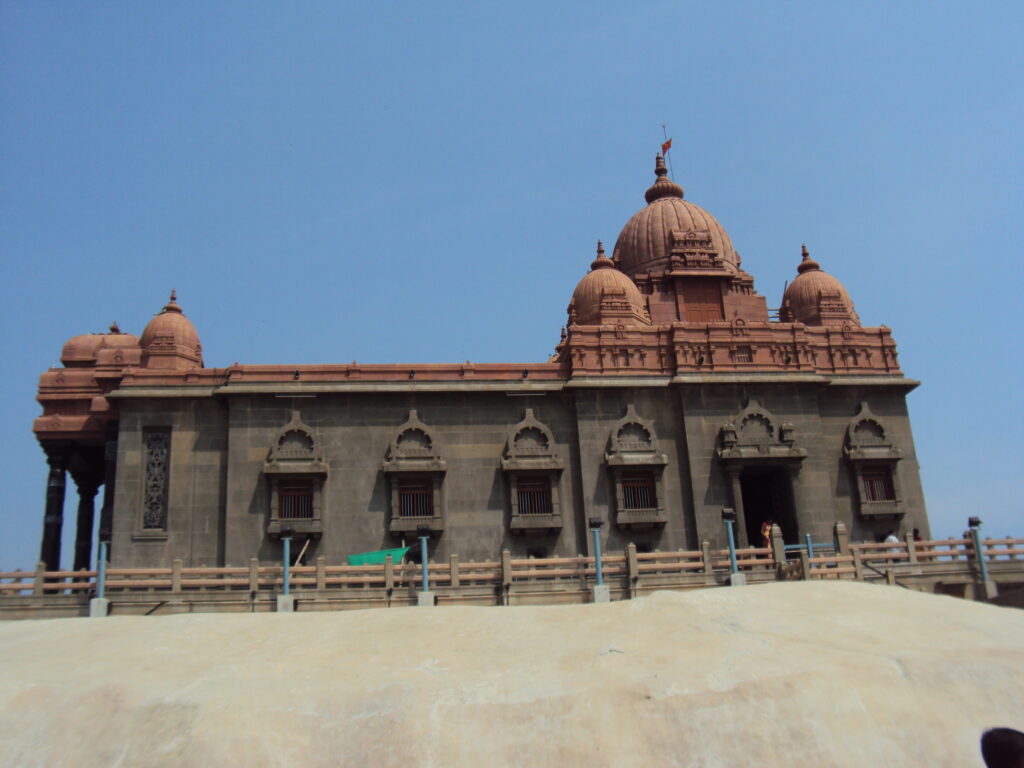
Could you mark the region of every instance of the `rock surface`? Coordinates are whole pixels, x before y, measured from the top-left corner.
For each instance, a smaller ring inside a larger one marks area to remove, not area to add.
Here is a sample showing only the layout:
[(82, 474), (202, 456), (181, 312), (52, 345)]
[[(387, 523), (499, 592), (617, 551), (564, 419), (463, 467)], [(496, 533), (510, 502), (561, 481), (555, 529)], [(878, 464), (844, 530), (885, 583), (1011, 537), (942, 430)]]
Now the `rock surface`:
[(283, 615), (190, 615), (11, 622), (0, 626), (0, 766), (530, 766), (980, 766), (979, 733), (998, 724), (1024, 729), (1024, 612), (856, 583), (782, 583), (772, 585), (656, 594), (636, 601), (561, 607), (483, 608), (439, 607)]

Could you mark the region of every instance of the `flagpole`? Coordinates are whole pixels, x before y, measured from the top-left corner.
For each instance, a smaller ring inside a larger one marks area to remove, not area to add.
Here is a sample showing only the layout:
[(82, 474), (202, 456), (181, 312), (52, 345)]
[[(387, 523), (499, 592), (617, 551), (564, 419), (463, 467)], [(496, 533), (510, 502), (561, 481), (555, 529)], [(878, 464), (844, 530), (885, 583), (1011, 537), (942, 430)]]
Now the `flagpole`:
[[(671, 159), (669, 153), (670, 149), (665, 152), (665, 157), (668, 161), (671, 174), (673, 180), (675, 180), (674, 168), (673, 168)], [(666, 144), (668, 140), (666, 126), (665, 124), (662, 125), (663, 131), (663, 137)]]

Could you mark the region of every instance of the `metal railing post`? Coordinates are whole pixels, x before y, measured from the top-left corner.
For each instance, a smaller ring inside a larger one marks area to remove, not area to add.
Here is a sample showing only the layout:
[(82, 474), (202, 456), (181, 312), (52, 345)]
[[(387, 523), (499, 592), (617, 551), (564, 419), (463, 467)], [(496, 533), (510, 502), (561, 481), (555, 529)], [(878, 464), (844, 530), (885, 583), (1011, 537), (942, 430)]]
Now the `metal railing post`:
[(282, 536), (283, 550), (283, 594), (287, 597), (290, 593), (290, 552), (291, 536)]
[(592, 531), (594, 542), (595, 561), (597, 585), (602, 587), (603, 583), (603, 577), (602, 558), (600, 538), (600, 528), (593, 528)]
[(739, 572), (736, 555), (735, 538), (733, 528), (734, 524), (734, 520), (725, 520), (728, 540), (728, 545), (730, 561), (730, 573), (735, 574)]
[(982, 582), (989, 582), (987, 564), (987, 559), (984, 553), (980, 539), (980, 522), (976, 525), (970, 526), (975, 556), (979, 564)]
[(814, 558), (814, 548), (812, 538), (810, 533), (806, 533), (805, 536), (808, 558)]
[(425, 535), (419, 535), (422, 576), (422, 591), (426, 592), (430, 591), (429, 581), (428, 556), (428, 546), (429, 536)]
[(97, 556), (97, 597), (101, 599), (105, 598), (105, 589), (107, 562), (107, 541), (100, 541)]

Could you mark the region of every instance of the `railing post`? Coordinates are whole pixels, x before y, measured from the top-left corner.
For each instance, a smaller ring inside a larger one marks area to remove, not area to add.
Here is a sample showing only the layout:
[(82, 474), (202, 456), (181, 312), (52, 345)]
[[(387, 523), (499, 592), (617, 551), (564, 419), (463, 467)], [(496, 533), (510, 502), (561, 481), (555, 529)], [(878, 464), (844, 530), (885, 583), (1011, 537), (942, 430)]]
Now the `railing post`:
[(254, 598), (259, 590), (259, 560), (255, 557), (251, 557), (249, 563), (249, 585), (250, 593)]
[(837, 555), (849, 555), (850, 544), (849, 533), (845, 524), (841, 521), (836, 521), (833, 528), (833, 535), (836, 545)]
[(385, 558), (384, 568), (385, 584), (385, 589), (389, 594), (393, 591), (395, 579), (395, 564), (392, 555), (388, 554)]
[(108, 615), (109, 611), (109, 600), (105, 598), (106, 575), (107, 542), (100, 540), (97, 556), (97, 592), (96, 597), (90, 600), (89, 611), (89, 617), (104, 617)]
[(912, 532), (907, 532), (905, 535), (905, 539), (908, 556), (908, 562), (915, 565), (918, 561), (917, 557), (916, 544)]
[(984, 543), (980, 536), (981, 520), (977, 517), (972, 516), (968, 522), (975, 557), (979, 566), (983, 592), (985, 599), (990, 600), (998, 595), (998, 588), (994, 581), (990, 580)]
[(799, 554), (799, 558), (801, 569), (802, 579), (806, 581), (810, 579), (811, 575), (811, 567), (807, 553), (802, 550)]
[(44, 594), (46, 564), (41, 561), (36, 565), (33, 587), (33, 596), (40, 596)]
[(810, 533), (806, 533), (805, 536), (806, 549), (808, 557), (810, 558), (814, 557), (814, 550), (812, 538)]
[(640, 575), (638, 565), (637, 549), (635, 543), (631, 542), (627, 545), (626, 552), (626, 565), (630, 599), (637, 596)]
[(971, 526), (971, 536), (973, 547), (974, 555), (979, 565), (982, 581), (984, 582), (988, 581), (987, 560), (984, 551), (984, 547), (979, 534), (979, 526)]
[(512, 574), (511, 555), (510, 550), (504, 549), (501, 554), (501, 570), (502, 586), (504, 598), (504, 604), (509, 606), (512, 580)]
[(855, 549), (852, 554), (853, 554), (854, 569), (855, 571), (854, 576), (855, 580), (862, 581), (864, 580), (864, 567), (862, 557), (862, 551), (859, 549)]
[(785, 545), (781, 529), (777, 524), (773, 524), (771, 528), (771, 540), (772, 556), (776, 565), (781, 565), (786, 564)]
[(97, 555), (97, 598), (105, 599), (106, 578), (107, 572), (107, 562), (108, 542), (100, 540)]
[(183, 561), (179, 558), (175, 558), (172, 562), (171, 587), (172, 593), (176, 595), (181, 592), (182, 584), (182, 573)]
[(449, 560), (450, 586), (454, 588), (460, 587), (459, 558), (458, 554), (451, 554)]
[(291, 536), (282, 536), (283, 551), (282, 560), (283, 568), (282, 591), (285, 596), (290, 596), (290, 552)]
[(603, 586), (603, 578), (602, 557), (600, 539), (600, 529), (595, 527), (592, 531), (594, 542), (594, 553), (595, 567), (597, 586)]
[(420, 549), (421, 571), (422, 592), (430, 592), (429, 576), (428, 535), (419, 535)]
[(290, 593), (291, 543), (291, 531), (286, 532), (282, 529), (282, 566), (283, 570), (282, 583), (282, 592), (277, 595), (277, 611), (283, 613), (295, 612), (295, 599)]
[(722, 519), (726, 527), (730, 566), (730, 573), (728, 579), (729, 586), (742, 586), (746, 584), (746, 575), (740, 573), (737, 560), (736, 547), (736, 540), (734, 531), (734, 527), (738, 520), (742, 523), (742, 518), (738, 518), (737, 512), (733, 508), (724, 507), (722, 510)]
[(705, 574), (709, 574), (713, 573), (713, 563), (711, 550), (709, 541), (706, 540), (702, 542), (701, 548), (703, 564), (703, 571)]
[(326, 589), (326, 572), (325, 557), (322, 555), (317, 557), (316, 562), (316, 588), (318, 593), (318, 597), (325, 597), (324, 593)]

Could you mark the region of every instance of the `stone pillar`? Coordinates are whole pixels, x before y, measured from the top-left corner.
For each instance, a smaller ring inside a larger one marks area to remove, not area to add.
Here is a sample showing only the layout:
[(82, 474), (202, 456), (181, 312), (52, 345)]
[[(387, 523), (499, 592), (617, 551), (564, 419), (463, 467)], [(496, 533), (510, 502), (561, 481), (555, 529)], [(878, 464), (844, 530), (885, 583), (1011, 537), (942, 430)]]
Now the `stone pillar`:
[(104, 477), (103, 481), (104, 491), (99, 523), (98, 540), (108, 542), (107, 555), (110, 560), (114, 504), (117, 451), (117, 445), (116, 432), (112, 436), (108, 436), (104, 450)]
[(73, 570), (88, 569), (90, 564), (94, 517), (94, 499), (98, 490), (98, 483), (95, 478), (87, 476), (80, 478), (75, 478), (79, 496), (77, 516), (75, 551)]
[(742, 467), (735, 465), (729, 465), (726, 470), (732, 493), (733, 508), (736, 514), (736, 529), (734, 533), (736, 540), (735, 544), (738, 549), (749, 547), (742, 496), (741, 477)]
[(799, 480), (801, 468), (801, 463), (787, 464), (785, 476), (789, 479), (790, 500), (792, 504), (793, 518), (796, 524), (797, 530), (793, 533), (799, 536), (798, 541), (802, 541), (804, 536), (808, 533), (814, 534), (814, 521), (808, 510), (804, 508), (802, 486)]
[(61, 542), (65, 493), (65, 476), (68, 460), (66, 451), (51, 450), (48, 454), (49, 473), (47, 482), (46, 501), (40, 559), (46, 566), (48, 570), (58, 570), (60, 566)]

